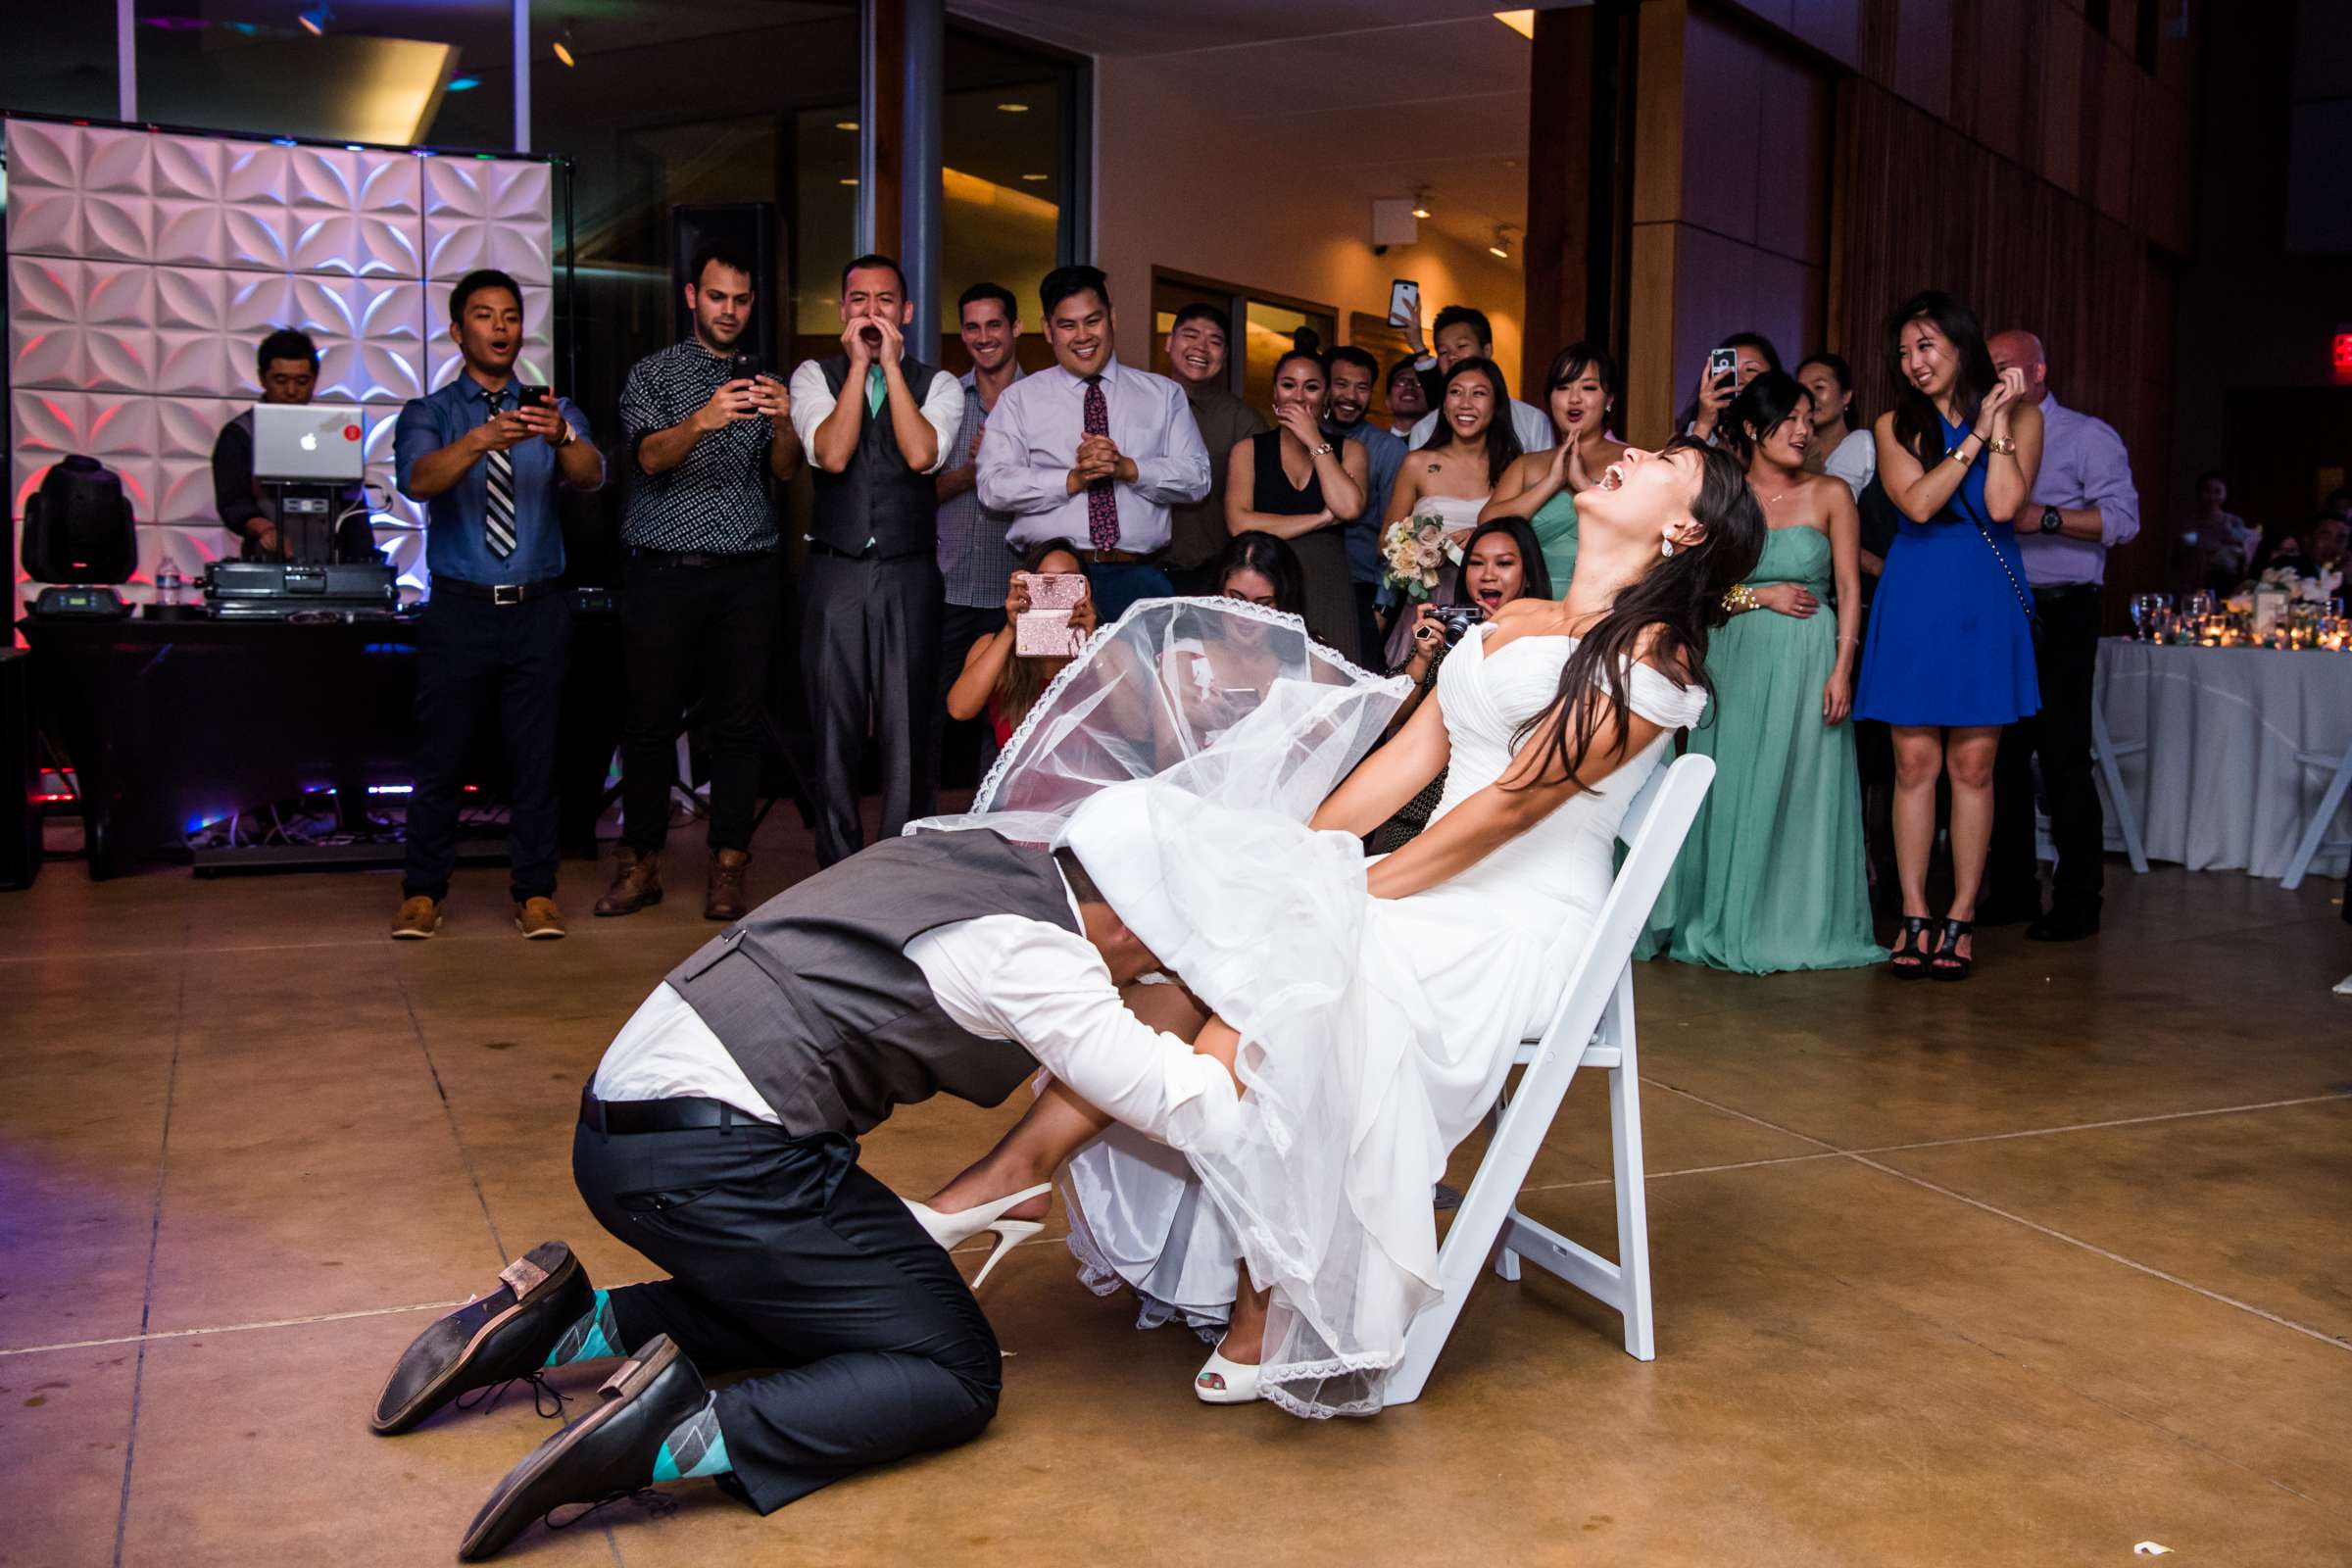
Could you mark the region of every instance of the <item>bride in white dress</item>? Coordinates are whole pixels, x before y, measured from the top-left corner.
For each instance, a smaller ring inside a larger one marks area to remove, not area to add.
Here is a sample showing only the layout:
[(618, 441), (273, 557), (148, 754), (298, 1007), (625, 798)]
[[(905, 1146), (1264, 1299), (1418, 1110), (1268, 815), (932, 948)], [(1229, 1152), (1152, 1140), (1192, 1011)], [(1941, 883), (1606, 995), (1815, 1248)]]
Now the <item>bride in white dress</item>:
[[(1735, 461), (1680, 440), (1657, 455), (1631, 449), (1580, 502), (1580, 561), (1564, 601), (1518, 601), (1473, 631), (1445, 665), (1435, 693), (1396, 738), (1347, 773), (1379, 713), (1331, 716), (1348, 696), (1393, 699), (1392, 683), (1280, 683), (1242, 724), (1157, 775), (1095, 790), (1055, 829), (1180, 985), (1148, 987), (1135, 1007), (1232, 1070), (1241, 1112), (1183, 1125), (1119, 1128), (1056, 1082), (993, 1152), (917, 1209), (943, 1241), (1033, 1220), (1048, 1200), (1034, 1186), (1068, 1161), (1074, 1251), (1097, 1289), (1135, 1288), (1145, 1319), (1227, 1330), (1196, 1389), (1210, 1403), (1263, 1396), (1299, 1415), (1372, 1414), (1414, 1316), (1435, 1298), (1437, 1240), (1429, 1194), (1449, 1153), (1493, 1105), (1520, 1040), (1544, 1026), (1612, 879), (1614, 837), (1627, 806), (1679, 728), (1699, 720), (1707, 635), (1727, 590), (1754, 566), (1764, 521)], [(1425, 832), (1394, 855), (1366, 860), (1359, 840), (1449, 764), (1446, 793)], [(960, 822), (1033, 836), (1037, 821), (984, 814)]]

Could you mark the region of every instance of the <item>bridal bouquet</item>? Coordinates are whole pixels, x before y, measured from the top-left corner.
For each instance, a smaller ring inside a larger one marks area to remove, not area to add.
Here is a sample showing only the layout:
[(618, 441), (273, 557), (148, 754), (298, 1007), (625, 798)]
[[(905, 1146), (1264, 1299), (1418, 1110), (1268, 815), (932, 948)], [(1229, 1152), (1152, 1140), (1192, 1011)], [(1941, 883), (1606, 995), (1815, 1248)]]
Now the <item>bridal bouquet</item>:
[(1405, 518), (1390, 526), (1382, 540), (1388, 584), (1412, 601), (1427, 601), (1436, 590), (1448, 554), (1445, 518), (1432, 512)]

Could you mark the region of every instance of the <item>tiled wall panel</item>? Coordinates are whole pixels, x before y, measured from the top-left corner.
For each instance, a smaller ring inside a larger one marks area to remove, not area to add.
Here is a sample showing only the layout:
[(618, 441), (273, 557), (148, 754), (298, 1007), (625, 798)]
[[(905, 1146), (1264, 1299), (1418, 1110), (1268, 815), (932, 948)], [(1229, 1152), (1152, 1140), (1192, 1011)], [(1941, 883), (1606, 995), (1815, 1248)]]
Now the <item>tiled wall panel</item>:
[[(12, 513), (17, 518), (50, 464), (71, 452), (93, 455), (121, 473), (141, 528), (142, 578), (170, 552), (184, 572), (234, 549), (215, 513), (208, 459), (217, 431), (259, 394), (252, 353), (261, 337), (281, 324), (308, 330), (322, 351), (318, 397), (370, 408), (369, 476), (390, 495), (392, 425), (401, 403), (447, 382), (460, 368), (448, 332), (447, 287), (473, 267), (501, 267), (524, 284), (527, 337), (519, 373), (544, 383), (552, 367), (551, 174), (544, 163), (342, 150), (11, 120), (7, 207)], [(404, 569), (421, 554), (417, 535), (378, 530)], [(387, 515), (416, 522), (419, 511), (394, 495)]]

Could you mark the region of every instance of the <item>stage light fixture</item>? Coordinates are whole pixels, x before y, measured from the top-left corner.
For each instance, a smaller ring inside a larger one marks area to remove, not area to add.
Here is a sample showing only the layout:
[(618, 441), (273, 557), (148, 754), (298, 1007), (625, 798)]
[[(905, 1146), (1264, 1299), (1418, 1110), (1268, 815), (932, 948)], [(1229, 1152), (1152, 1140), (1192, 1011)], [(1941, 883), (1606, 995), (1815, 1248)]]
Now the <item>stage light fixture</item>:
[(1425, 220), (1430, 219), (1432, 215), (1429, 205), (1430, 189), (1426, 186), (1417, 186), (1413, 193), (1413, 203), (1411, 215), (1414, 219)]
[(576, 68), (572, 30), (567, 24), (553, 43), (553, 54), (567, 69)]
[(335, 18), (331, 6), (321, 3), (298, 13), (297, 21), (302, 28), (314, 36), (322, 36)]
[(1510, 237), (1514, 224), (1496, 224), (1494, 239), (1489, 248), (1490, 253), (1499, 260), (1510, 260)]

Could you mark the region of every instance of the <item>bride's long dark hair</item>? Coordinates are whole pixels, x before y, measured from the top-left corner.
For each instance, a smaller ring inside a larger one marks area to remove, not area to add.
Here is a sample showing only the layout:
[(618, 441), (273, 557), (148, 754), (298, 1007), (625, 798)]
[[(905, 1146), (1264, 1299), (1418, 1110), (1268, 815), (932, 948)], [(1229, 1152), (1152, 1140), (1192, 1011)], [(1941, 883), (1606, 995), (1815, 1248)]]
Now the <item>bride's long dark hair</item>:
[[(1619, 593), (1598, 621), (1585, 632), (1563, 666), (1555, 702), (1524, 723), (1513, 740), (1515, 748), (1542, 730), (1544, 757), (1536, 778), (1556, 772), (1586, 788), (1581, 771), (1599, 742), (1603, 751), (1622, 747), (1629, 732), (1631, 665), (1642, 637), (1656, 629), (1647, 659), (1686, 684), (1707, 685), (1704, 667), (1710, 630), (1725, 621), (1724, 595), (1756, 567), (1768, 526), (1739, 460), (1729, 452), (1679, 436), (1662, 448), (1660, 458), (1685, 451), (1697, 455), (1701, 481), (1690, 512), (1704, 532), (1700, 542), (1666, 558)], [(1608, 700), (1605, 705), (1582, 701), (1588, 686), (1597, 686)], [(1603, 721), (1613, 724), (1613, 734), (1602, 739)]]

